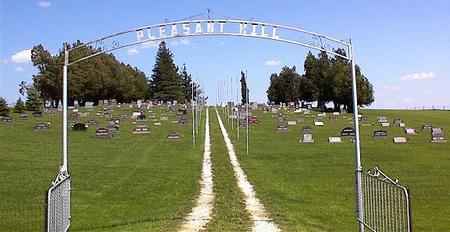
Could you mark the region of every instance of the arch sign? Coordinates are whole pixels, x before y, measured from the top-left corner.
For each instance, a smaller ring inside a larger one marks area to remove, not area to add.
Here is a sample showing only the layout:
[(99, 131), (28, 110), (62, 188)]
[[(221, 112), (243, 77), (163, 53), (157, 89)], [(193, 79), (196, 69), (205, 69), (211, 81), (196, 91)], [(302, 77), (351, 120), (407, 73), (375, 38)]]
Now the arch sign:
[[(200, 20), (188, 20), (168, 22), (141, 27), (109, 35), (83, 44), (72, 48), (65, 48), (65, 57), (63, 75), (63, 137), (62, 144), (63, 148), (62, 161), (58, 177), (53, 183), (53, 187), (69, 177), (68, 168), (68, 71), (70, 65), (83, 61), (98, 55), (131, 46), (151, 44), (159, 41), (184, 37), (233, 36), (271, 40), (281, 42), (297, 45), (325, 52), (329, 54), (343, 58), (350, 61), (352, 69), (353, 112), (353, 119), (355, 131), (355, 160), (357, 207), (357, 219), (360, 231), (364, 231), (364, 220), (362, 186), (362, 168), (360, 156), (360, 137), (358, 116), (357, 95), (355, 68), (355, 61), (351, 41), (340, 40), (321, 34), (301, 29), (296, 27), (256, 21), (233, 19), (204, 19)], [(73, 51), (88, 46), (95, 49), (96, 53), (71, 59), (70, 54)], [(67, 218), (60, 219), (69, 225), (70, 225), (70, 212)], [(345, 54), (340, 54), (335, 51), (338, 49), (345, 51)], [(70, 201), (70, 197), (66, 197), (69, 201), (63, 203), (70, 206)], [(48, 218), (53, 218), (51, 214), (56, 212), (48, 212)], [(70, 183), (66, 194), (70, 196)], [(69, 228), (69, 226), (63, 228)]]

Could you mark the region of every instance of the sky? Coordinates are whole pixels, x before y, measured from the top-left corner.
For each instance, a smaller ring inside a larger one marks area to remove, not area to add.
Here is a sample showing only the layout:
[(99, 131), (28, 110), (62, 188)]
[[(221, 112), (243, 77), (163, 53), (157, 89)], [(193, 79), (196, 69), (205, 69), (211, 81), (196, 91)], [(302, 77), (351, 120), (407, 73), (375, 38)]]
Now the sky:
[[(32, 75), (37, 73), (30, 60), (30, 49), (39, 43), (53, 53), (57, 52), (65, 41), (88, 41), (107, 35), (137, 27), (186, 18), (201, 14), (200, 18), (207, 18), (207, 9), (210, 9), (210, 18), (229, 18), (252, 19), (297, 27), (345, 40), (352, 39), (357, 63), (375, 87), (375, 102), (369, 107), (378, 108), (450, 107), (450, 10), (450, 1), (442, 0), (418, 1), (414, 0), (346, 1), (293, 1), (166, 1), (64, 0), (0, 0), (0, 96), (5, 97), (10, 104), (19, 98), (18, 85), (21, 81), (31, 82)], [(169, 48), (173, 51), (176, 65), (186, 64), (189, 72), (199, 81), (209, 98), (209, 103), (215, 103), (218, 83), (232, 79), (235, 87), (241, 70), (247, 70), (251, 101), (267, 102), (266, 92), (271, 73), (278, 72), (285, 65), (296, 65), (298, 72), (303, 72), (303, 62), (308, 49), (303, 47), (274, 41), (237, 37), (188, 37), (168, 41)], [(113, 52), (117, 58), (139, 68), (150, 76), (157, 47), (138, 45)]]

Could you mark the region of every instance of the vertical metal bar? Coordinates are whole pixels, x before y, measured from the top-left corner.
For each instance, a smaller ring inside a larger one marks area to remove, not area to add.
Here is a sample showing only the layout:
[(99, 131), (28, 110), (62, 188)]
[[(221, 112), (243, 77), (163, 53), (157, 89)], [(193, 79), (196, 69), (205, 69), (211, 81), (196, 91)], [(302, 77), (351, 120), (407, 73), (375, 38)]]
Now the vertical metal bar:
[(356, 192), (356, 197), (357, 215), (359, 227), (359, 232), (364, 232), (364, 226), (362, 222), (364, 221), (364, 209), (362, 197), (362, 189), (361, 182), (362, 170), (360, 148), (360, 136), (358, 114), (358, 110), (357, 87), (356, 79), (355, 62), (355, 58), (352, 43), (350, 40), (349, 48), (351, 61), (352, 73), (353, 110), (353, 114), (355, 134), (355, 164), (356, 184), (355, 188)]
[(195, 147), (196, 140), (195, 135), (195, 119), (194, 102), (194, 81), (191, 81), (191, 102), (192, 118), (192, 142)]
[(247, 80), (247, 69), (246, 72), (245, 77), (246, 87), (246, 101), (247, 99), (246, 109), (247, 113), (246, 118), (247, 122), (246, 131), (246, 153), (248, 156), (249, 152), (249, 127), (250, 129), (249, 120), (249, 90)]
[(69, 51), (67, 50), (67, 46), (68, 45), (64, 44), (64, 56), (63, 77), (63, 121), (62, 125), (63, 129), (63, 160), (60, 172), (65, 174), (68, 173), (68, 127), (67, 129), (68, 121), (68, 71), (69, 55)]

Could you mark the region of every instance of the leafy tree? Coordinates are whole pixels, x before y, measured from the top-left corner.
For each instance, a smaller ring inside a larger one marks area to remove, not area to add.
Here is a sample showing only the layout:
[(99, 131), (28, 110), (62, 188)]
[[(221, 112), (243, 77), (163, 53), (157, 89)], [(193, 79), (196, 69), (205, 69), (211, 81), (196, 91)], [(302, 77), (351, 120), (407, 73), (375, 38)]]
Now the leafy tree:
[(180, 102), (184, 100), (185, 93), (183, 91), (183, 84), (182, 80), (178, 74), (178, 69), (173, 60), (173, 55), (171, 51), (166, 47), (166, 44), (163, 40), (159, 45), (156, 57), (156, 61), (153, 69), (153, 73), (151, 77), (150, 86), (150, 90), (152, 94), (154, 99), (165, 101), (171, 101), (176, 100)]
[(244, 72), (242, 70), (241, 72), (241, 77), (240, 81), (241, 85), (241, 101), (243, 105), (247, 104), (248, 100), (247, 98), (249, 94), (249, 90), (247, 86), (246, 80), (246, 76)]
[(40, 111), (42, 110), (43, 102), (42, 100), (40, 91), (34, 86), (30, 86), (27, 90), (27, 99), (25, 103), (26, 109), (29, 111)]
[[(69, 69), (69, 104), (76, 100), (82, 105), (87, 101), (92, 101), (96, 102), (102, 99), (116, 99), (120, 102), (127, 102), (139, 99), (144, 99), (148, 94), (147, 78), (143, 72), (136, 68), (118, 61), (112, 54), (101, 54), (84, 61), (71, 65)], [(32, 62), (38, 69), (38, 73), (33, 76), (33, 83), (40, 92), (43, 99), (50, 102), (52, 106), (56, 107), (58, 103), (62, 98), (62, 65), (64, 61), (64, 48), (60, 49), (56, 55), (52, 55), (41, 45), (33, 46), (32, 53)], [(71, 61), (102, 51), (90, 46), (84, 46), (71, 51), (70, 56)], [(72, 44), (63, 44), (68, 48), (81, 46), (82, 44), (79, 40)]]
[(10, 109), (9, 108), (7, 104), (5, 99), (1, 97), (0, 98), (0, 116), (8, 116), (9, 114)]
[(14, 107), (14, 112), (17, 113), (23, 113), (25, 110), (25, 105), (21, 98), (19, 96), (19, 98), (16, 103)]

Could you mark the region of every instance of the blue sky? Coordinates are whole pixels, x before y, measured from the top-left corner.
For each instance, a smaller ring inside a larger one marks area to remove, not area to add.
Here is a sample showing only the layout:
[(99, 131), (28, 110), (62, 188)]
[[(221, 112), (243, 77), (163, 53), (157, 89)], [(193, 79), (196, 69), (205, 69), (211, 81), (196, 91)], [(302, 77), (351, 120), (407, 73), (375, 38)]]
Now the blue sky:
[[(136, 27), (184, 18), (206, 12), (207, 7), (211, 9), (211, 17), (215, 18), (226, 17), (258, 20), (299, 27), (329, 35), (341, 39), (353, 38), (357, 62), (362, 68), (364, 73), (375, 86), (375, 102), (372, 107), (377, 108), (399, 108), (429, 106), (450, 106), (450, 58), (450, 1), (415, 1), (411, 0), (385, 1), (183, 1), (88, 1), (50, 0), (46, 1), (24, 0), (20, 1), (8, 0), (0, 0), (0, 96), (6, 97), (9, 102), (14, 102), (18, 97), (17, 84), (23, 80), (30, 81), (32, 76), (36, 71), (29, 60), (27, 51), (34, 45), (41, 43), (53, 53), (62, 47), (62, 42), (76, 40), (87, 41), (106, 35)], [(268, 86), (270, 73), (279, 71), (283, 65), (295, 65), (302, 71), (304, 58), (308, 49), (297, 46), (269, 41), (245, 38), (188, 38), (169, 41), (169, 47), (174, 51), (176, 64), (186, 63), (194, 78), (198, 79), (204, 87), (210, 98), (210, 103), (215, 101), (218, 80), (238, 78), (241, 68), (248, 71), (251, 100), (266, 101), (265, 92)], [(137, 47), (121, 50), (114, 53), (120, 60), (138, 67), (149, 75), (154, 63), (155, 47)]]

